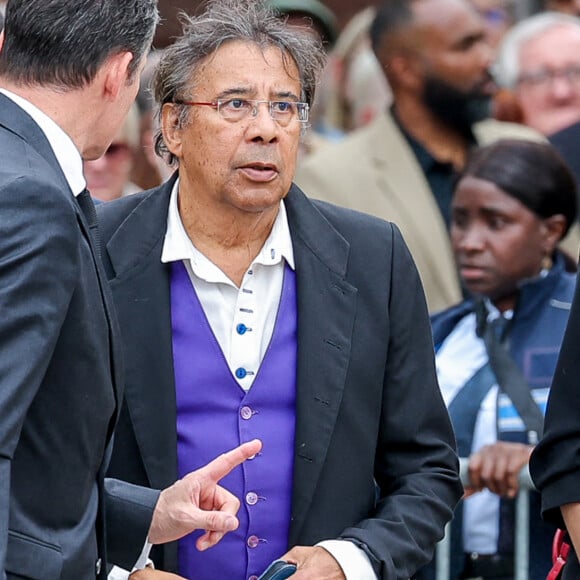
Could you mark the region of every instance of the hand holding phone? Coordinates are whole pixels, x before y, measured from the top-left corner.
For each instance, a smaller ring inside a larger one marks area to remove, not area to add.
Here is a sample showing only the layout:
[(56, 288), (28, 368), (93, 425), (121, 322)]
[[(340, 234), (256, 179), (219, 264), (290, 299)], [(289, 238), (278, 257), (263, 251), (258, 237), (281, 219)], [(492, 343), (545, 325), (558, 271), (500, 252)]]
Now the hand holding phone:
[(283, 580), (288, 578), (296, 572), (296, 565), (287, 562), (283, 560), (274, 560), (268, 567), (259, 578), (258, 580)]

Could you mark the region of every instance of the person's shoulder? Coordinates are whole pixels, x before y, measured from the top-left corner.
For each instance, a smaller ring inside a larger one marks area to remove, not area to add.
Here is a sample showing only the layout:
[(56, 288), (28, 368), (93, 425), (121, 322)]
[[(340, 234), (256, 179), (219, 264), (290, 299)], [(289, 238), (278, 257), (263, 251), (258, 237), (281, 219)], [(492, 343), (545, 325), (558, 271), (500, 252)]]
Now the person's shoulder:
[(132, 213), (147, 205), (152, 200), (164, 195), (169, 196), (172, 186), (168, 181), (160, 186), (111, 201), (97, 204), (96, 207), (102, 239), (107, 239), (123, 224)]
[(451, 332), (459, 322), (463, 318), (474, 311), (474, 305), (473, 300), (467, 299), (455, 305), (435, 313), (430, 316), (431, 326), (435, 344), (437, 344), (444, 340)]
[(577, 283), (577, 276), (576, 272), (562, 271), (559, 276), (558, 283), (551, 301), (553, 306), (554, 301), (560, 301), (571, 304), (573, 300)]
[(532, 141), (543, 142), (547, 141), (546, 137), (534, 129), (521, 124), (501, 121), (493, 119), (486, 119), (475, 124), (472, 129), (476, 139), (479, 145), (486, 145), (503, 138), (528, 140)]

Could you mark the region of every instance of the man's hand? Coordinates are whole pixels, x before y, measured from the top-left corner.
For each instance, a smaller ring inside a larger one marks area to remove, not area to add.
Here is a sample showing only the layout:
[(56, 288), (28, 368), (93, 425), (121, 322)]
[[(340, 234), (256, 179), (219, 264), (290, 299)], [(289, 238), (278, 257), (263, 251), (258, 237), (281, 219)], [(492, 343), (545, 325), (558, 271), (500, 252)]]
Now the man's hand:
[(471, 456), (469, 460), (469, 471), (470, 485), (466, 487), (465, 498), (485, 488), (503, 497), (513, 498), (517, 495), (519, 488), (519, 475), (522, 468), (528, 464), (533, 447), (518, 443), (498, 442), (492, 445), (485, 446)]
[(291, 576), (292, 580), (346, 580), (343, 571), (337, 562), (331, 554), (323, 548), (319, 547), (303, 547), (297, 546), (280, 558), (297, 565), (297, 572)]
[(239, 500), (227, 490), (218, 485), (219, 481), (237, 466), (260, 451), (262, 446), (261, 441), (254, 440), (223, 454), (202, 468), (190, 473), (170, 487), (162, 491), (155, 509), (148, 537), (150, 544), (160, 544), (179, 539), (197, 529), (207, 530), (197, 541), (196, 545), (199, 550), (204, 550), (218, 543), (227, 532), (235, 530), (239, 524), (236, 515), (240, 505)]
[(136, 571), (129, 576), (130, 580), (186, 580), (184, 577), (177, 575), (171, 573), (165, 572), (151, 568), (144, 568), (144, 569)]

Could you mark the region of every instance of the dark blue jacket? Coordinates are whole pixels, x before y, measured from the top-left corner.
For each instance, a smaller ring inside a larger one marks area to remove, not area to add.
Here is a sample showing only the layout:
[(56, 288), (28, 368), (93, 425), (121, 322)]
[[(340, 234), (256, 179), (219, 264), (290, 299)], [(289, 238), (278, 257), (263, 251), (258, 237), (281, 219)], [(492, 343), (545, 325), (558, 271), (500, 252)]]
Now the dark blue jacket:
[[(515, 309), (509, 335), (511, 353), (531, 389), (548, 388), (551, 383), (568, 318), (576, 281), (576, 275), (565, 271), (564, 258), (556, 253), (555, 264), (547, 276), (527, 281), (522, 285)], [(530, 580), (544, 580), (551, 565), (551, 541), (555, 528), (541, 521), (539, 494), (532, 492), (531, 497), (530, 524)], [(464, 316), (474, 312), (474, 301), (470, 299), (432, 316), (432, 327), (436, 350)], [(501, 500), (502, 526), (498, 551), (507, 554), (513, 554), (513, 500)], [(527, 435), (523, 432), (498, 433), (498, 439), (525, 443)], [(452, 551), (457, 553), (451, 562), (459, 566), (459, 554), (463, 551), (460, 546), (453, 545)]]

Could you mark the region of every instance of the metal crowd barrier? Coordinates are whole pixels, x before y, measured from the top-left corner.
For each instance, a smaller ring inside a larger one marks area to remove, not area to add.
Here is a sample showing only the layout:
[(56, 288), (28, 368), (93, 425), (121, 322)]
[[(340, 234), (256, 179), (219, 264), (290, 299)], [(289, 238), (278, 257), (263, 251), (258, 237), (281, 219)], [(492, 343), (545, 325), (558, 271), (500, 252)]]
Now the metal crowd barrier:
[[(520, 489), (516, 499), (516, 505), (514, 571), (514, 580), (528, 580), (529, 574), (529, 491), (535, 489), (530, 474), (527, 464), (520, 473), (519, 482)], [(436, 548), (436, 580), (450, 580), (450, 541), (451, 523), (447, 523), (444, 538), (439, 542)], [(464, 485), (469, 485), (468, 468), (468, 458), (460, 458), (460, 472), (461, 480)]]

